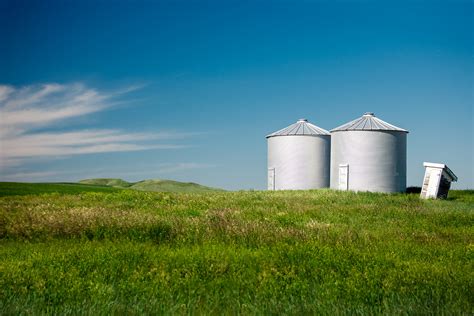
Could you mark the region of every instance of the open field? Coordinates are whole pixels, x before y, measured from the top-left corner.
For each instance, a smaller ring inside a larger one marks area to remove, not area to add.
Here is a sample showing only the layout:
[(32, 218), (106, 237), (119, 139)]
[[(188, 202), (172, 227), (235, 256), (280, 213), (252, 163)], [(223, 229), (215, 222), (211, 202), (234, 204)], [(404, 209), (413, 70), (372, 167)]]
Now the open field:
[(83, 180), (78, 183), (29, 183), (7, 182), (0, 182), (0, 196), (19, 195), (35, 195), (47, 193), (76, 194), (86, 192), (116, 192), (122, 189), (128, 189), (141, 191), (164, 192), (199, 193), (222, 191), (224, 190), (204, 186), (200, 184), (157, 179), (138, 181), (140, 182), (128, 182), (121, 179), (100, 178)]
[(221, 192), (201, 194), (143, 192), (119, 189), (113, 192), (85, 192), (73, 194), (58, 193), (0, 197), (0, 309), (3, 314), (41, 314), (123, 314), (160, 313), (235, 314), (300, 313), (323, 314), (473, 314), (474, 307), (474, 191), (452, 191), (447, 201), (419, 200), (418, 195), (402, 194), (395, 195), (342, 192), (328, 190), (283, 192)]

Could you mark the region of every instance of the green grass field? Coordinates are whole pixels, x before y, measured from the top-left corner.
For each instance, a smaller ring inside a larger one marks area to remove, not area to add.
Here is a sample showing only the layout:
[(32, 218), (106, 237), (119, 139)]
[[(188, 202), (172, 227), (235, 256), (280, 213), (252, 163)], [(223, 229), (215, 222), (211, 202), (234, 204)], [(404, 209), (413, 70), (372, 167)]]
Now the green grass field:
[[(71, 192), (0, 197), (0, 310), (2, 315), (17, 314), (259, 314), (424, 314), (473, 315), (474, 308), (474, 191), (451, 191), (448, 201), (420, 200), (417, 195), (338, 192), (329, 190), (282, 192), (217, 192), (204, 194), (143, 192), (131, 190), (116, 189), (109, 192)], [(10, 189), (0, 188), (3, 196)]]
[(129, 189), (141, 191), (162, 192), (197, 193), (217, 192), (223, 190), (204, 186), (199, 184), (157, 179), (151, 180), (145, 180), (137, 182), (128, 182), (121, 179), (103, 178), (91, 179), (82, 180), (77, 183), (27, 183), (5, 182), (0, 182), (0, 196), (23, 195), (35, 195), (49, 193), (74, 194), (89, 192), (116, 192), (122, 189)]

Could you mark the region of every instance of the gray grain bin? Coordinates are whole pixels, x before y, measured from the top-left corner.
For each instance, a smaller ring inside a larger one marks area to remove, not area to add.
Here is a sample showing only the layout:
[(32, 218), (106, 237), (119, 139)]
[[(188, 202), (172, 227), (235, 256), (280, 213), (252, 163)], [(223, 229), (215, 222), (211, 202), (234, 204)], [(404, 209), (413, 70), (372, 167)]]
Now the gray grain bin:
[(330, 145), (330, 136), (329, 132), (310, 123), (305, 119), (300, 119), (295, 123), (287, 127), (267, 136), (268, 144), (268, 190), (296, 190), (313, 189), (329, 187)]
[(331, 130), (331, 188), (343, 190), (382, 192), (404, 192), (406, 188), (406, 136), (408, 131), (385, 122), (378, 118), (373, 113), (369, 112), (357, 119)]

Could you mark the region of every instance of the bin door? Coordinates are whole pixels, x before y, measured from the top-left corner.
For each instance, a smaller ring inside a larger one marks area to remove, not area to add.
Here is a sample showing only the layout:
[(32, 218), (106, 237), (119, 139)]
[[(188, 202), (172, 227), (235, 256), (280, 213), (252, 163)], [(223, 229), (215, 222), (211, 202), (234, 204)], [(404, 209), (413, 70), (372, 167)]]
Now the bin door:
[(339, 176), (338, 189), (341, 190), (348, 190), (349, 174), (349, 165), (347, 164), (340, 164), (339, 167)]
[(442, 169), (432, 169), (430, 173), (428, 186), (427, 187), (427, 197), (430, 198), (436, 198), (438, 197), (438, 193), (441, 180), (442, 173)]
[(275, 190), (275, 168), (269, 168), (268, 171), (268, 190)]

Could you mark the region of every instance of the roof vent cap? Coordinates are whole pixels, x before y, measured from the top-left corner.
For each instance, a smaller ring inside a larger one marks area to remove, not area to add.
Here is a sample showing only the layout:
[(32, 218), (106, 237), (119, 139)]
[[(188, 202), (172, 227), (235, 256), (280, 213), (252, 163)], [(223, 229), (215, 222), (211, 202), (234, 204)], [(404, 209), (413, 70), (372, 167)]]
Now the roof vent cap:
[(277, 136), (321, 136), (321, 135), (326, 136), (330, 135), (328, 131), (321, 128), (313, 124), (309, 123), (307, 119), (302, 118), (298, 120), (294, 123), (289, 126), (275, 132), (266, 136), (267, 138)]
[(375, 117), (374, 113), (370, 112), (366, 112), (363, 116), (331, 130), (331, 132), (344, 131), (391, 131), (408, 132), (408, 131), (388, 123), (376, 117)]

